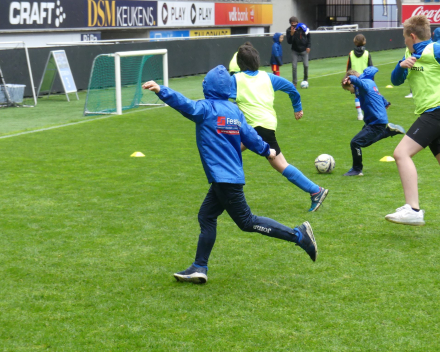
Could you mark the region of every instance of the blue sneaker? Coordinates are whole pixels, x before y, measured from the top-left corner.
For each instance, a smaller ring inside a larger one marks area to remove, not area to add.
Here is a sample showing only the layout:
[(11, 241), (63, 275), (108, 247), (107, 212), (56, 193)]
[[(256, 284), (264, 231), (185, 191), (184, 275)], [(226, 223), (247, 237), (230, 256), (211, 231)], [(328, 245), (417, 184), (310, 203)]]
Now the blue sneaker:
[(329, 191), (330, 190), (320, 187), (320, 191), (316, 193), (311, 195), (311, 207), (309, 210), (309, 212), (313, 212), (318, 210), (322, 203), (325, 199)]
[(313, 231), (309, 223), (310, 222), (305, 221), (302, 225), (296, 228), (302, 233), (302, 238), (300, 242), (296, 244), (298, 246), (306, 251), (306, 252), (315, 263), (317, 255), (318, 254), (318, 250)]
[(405, 134), (406, 132), (404, 128), (402, 126), (393, 124), (394, 123), (388, 123), (387, 127), (391, 133), (392, 137), (394, 135), (401, 134)]
[(344, 176), (363, 176), (362, 169), (361, 171), (357, 171), (352, 168), (349, 171), (343, 175)]
[(207, 282), (208, 279), (207, 274), (207, 269), (203, 267), (197, 267), (192, 264), (189, 268), (183, 271), (174, 274), (174, 278), (175, 277), (177, 281), (186, 282), (190, 282), (199, 284), (203, 284)]

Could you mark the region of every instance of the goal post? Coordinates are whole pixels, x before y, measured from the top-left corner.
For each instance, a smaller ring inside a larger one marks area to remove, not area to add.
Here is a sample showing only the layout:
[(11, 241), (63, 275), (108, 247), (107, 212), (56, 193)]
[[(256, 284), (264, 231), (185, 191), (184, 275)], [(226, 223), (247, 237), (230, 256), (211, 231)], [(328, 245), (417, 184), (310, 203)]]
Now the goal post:
[(84, 115), (111, 114), (121, 115), (123, 111), (129, 109), (140, 106), (165, 106), (152, 91), (142, 90), (142, 84), (149, 80), (153, 80), (162, 85), (168, 86), (168, 64), (167, 49), (158, 49), (156, 50), (148, 50), (117, 52), (110, 54), (106, 54), (98, 55), (94, 60), (90, 77), (84, 112)]
[(0, 42), (0, 107), (16, 106), (21, 107), (33, 107), (37, 105), (37, 99), (33, 77), (32, 69), (28, 49), (25, 43), (20, 40), (15, 42)]

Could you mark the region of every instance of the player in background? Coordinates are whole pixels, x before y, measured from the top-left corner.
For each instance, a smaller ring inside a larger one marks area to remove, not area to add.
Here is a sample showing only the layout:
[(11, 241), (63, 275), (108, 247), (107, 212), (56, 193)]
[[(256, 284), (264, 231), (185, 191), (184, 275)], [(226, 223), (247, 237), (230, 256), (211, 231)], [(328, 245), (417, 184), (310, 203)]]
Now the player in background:
[(432, 40), (432, 41), (436, 42), (440, 42), (440, 27), (438, 27), (433, 31)]
[[(354, 41), (355, 47), (349, 54), (347, 63), (347, 67), (346, 71), (349, 71), (351, 69), (357, 72), (361, 73), (368, 67), (373, 66), (371, 55), (368, 50), (365, 49), (366, 39), (364, 35), (359, 34), (354, 37)], [(356, 96), (355, 101), (355, 105), (357, 112), (357, 120), (363, 120), (363, 116), (361, 107), (359, 99)]]
[(428, 146), (436, 159), (440, 164), (440, 44), (431, 40), (430, 21), (424, 15), (418, 15), (405, 20), (403, 27), (403, 34), (407, 48), (404, 57), (396, 66), (391, 75), (391, 81), (396, 86), (403, 84), (407, 78), (413, 93), (413, 98), (415, 106), (415, 115), (419, 116), (395, 149), (394, 155), (402, 184), (405, 198), (405, 205), (396, 209), (396, 212), (385, 216), (386, 220), (396, 223), (420, 226), (425, 224), (424, 217), (424, 211), (420, 209), (418, 193), (418, 175), (412, 157)]
[[(328, 193), (327, 189), (320, 187), (307, 178), (302, 172), (292, 165), (288, 163), (282, 153), (276, 138), (275, 133), (277, 126), (277, 120), (276, 113), (274, 109), (274, 93), (279, 90), (288, 94), (291, 100), (294, 111), (294, 115), (297, 120), (301, 118), (303, 114), (300, 96), (293, 84), (284, 78), (258, 70), (260, 63), (259, 52), (254, 48), (243, 44), (239, 49), (237, 57), (237, 61), (241, 71), (231, 77), (231, 98), (236, 100), (237, 105), (244, 114), (248, 123), (254, 128), (264, 141), (268, 143), (272, 149), (275, 149), (277, 155), (275, 159), (268, 159), (271, 166), (285, 177), (292, 183), (304, 191), (310, 194), (311, 198), (311, 206), (309, 211), (313, 212), (318, 210)], [(244, 145), (242, 151), (246, 149)]]
[(279, 68), (282, 66), (283, 62), (283, 57), (282, 59), (283, 53), (281, 44), (283, 41), (284, 37), (285, 36), (281, 33), (278, 32), (274, 34), (273, 39), (274, 42), (272, 46), (272, 50), (271, 55), (270, 62), (273, 74), (277, 76), (280, 76)]
[(155, 92), (160, 99), (196, 124), (196, 139), (200, 156), (205, 173), (211, 186), (201, 207), (198, 216), (201, 231), (199, 237), (195, 261), (187, 270), (173, 274), (177, 280), (198, 283), (207, 283), (208, 260), (216, 239), (217, 218), (226, 210), (233, 220), (241, 230), (248, 232), (255, 232), (294, 243), (306, 251), (312, 260), (316, 261), (317, 247), (313, 232), (308, 221), (295, 228), (288, 227), (268, 218), (256, 216), (251, 211), (246, 201), (243, 190), (245, 182), (242, 164), (241, 143), (254, 152), (270, 159), (275, 158), (276, 152), (259, 137), (255, 130), (246, 123), (246, 119), (236, 105), (228, 100), (230, 93), (230, 77), (225, 67), (218, 66), (206, 74), (203, 84), (203, 90), (206, 100), (193, 101), (165, 86), (159, 86), (154, 80), (144, 83), (143, 88)]
[(353, 159), (352, 168), (343, 176), (363, 176), (362, 149), (371, 145), (382, 139), (396, 135), (405, 133), (403, 127), (389, 123), (386, 110), (391, 104), (380, 94), (374, 79), (374, 75), (379, 71), (376, 67), (367, 67), (361, 75), (357, 72), (353, 70), (349, 70), (342, 82), (342, 88), (356, 95), (356, 98), (360, 100), (364, 113), (364, 125), (361, 131), (351, 140), (350, 145)]
[[(233, 74), (240, 71), (240, 68), (238, 67), (237, 60), (237, 53), (239, 52), (236, 52), (233, 56), (229, 64), (229, 71), (230, 75), (234, 75)], [(253, 46), (251, 42), (248, 41), (243, 44), (244, 45), (246, 45)]]

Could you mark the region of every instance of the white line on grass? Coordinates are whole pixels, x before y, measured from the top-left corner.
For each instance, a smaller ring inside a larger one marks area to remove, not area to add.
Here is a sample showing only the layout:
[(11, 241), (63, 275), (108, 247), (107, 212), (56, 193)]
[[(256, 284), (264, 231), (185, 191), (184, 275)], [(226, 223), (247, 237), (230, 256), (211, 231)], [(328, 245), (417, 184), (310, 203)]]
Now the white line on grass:
[[(109, 118), (115, 116), (121, 116), (119, 115), (110, 115), (112, 114), (92, 119), (84, 120), (76, 122), (59, 125), (56, 125), (51, 127), (34, 130), (17, 133), (9, 135), (0, 136), (0, 139), (4, 139), (24, 135), (39, 132), (51, 130), (69, 126), (77, 125), (80, 124)], [(127, 115), (132, 113), (150, 110), (165, 107), (160, 105), (159, 107), (147, 108), (139, 110), (131, 111), (123, 114)], [(309, 79), (315, 78), (319, 78), (339, 74), (347, 72), (345, 71), (338, 72), (322, 75), (321, 76), (309, 77)], [(392, 62), (384, 63), (376, 65), (374, 66), (379, 66), (391, 64), (397, 62), (395, 61)]]
[[(333, 75), (339, 74), (346, 73), (346, 71), (338, 71), (340, 72), (336, 72), (332, 73), (319, 76), (311, 77), (309, 77), (309, 79), (316, 78), (320, 78)], [(388, 65), (393, 63), (397, 64), (397, 62), (395, 61), (391, 62), (389, 62), (376, 65), (373, 66), (377, 66)]]
[[(117, 116), (122, 116), (120, 115), (108, 114), (110, 115), (107, 115), (91, 119), (84, 120), (60, 125), (57, 125), (45, 128), (17, 133), (9, 135), (0, 136), (0, 139), (2, 139), (14, 137), (28, 134), (56, 129), (64, 127), (76, 125), (84, 123), (91, 122), (99, 120)], [(124, 113), (124, 116), (132, 113), (145, 111), (163, 107), (166, 107), (164, 106), (166, 105), (162, 106), (140, 109)]]

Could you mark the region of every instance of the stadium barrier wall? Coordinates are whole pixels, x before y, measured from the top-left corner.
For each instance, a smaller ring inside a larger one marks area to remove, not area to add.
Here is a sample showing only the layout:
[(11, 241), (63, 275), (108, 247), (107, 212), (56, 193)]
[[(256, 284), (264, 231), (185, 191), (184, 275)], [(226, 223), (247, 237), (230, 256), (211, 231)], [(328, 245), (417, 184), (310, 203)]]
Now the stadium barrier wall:
[[(261, 66), (268, 66), (273, 42), (271, 36), (253, 37), (205, 38), (185, 40), (122, 43), (110, 45), (87, 45), (34, 48), (29, 49), (35, 85), (39, 85), (50, 50), (65, 50), (78, 91), (87, 89), (90, 74), (94, 58), (100, 54), (127, 51), (159, 49), (168, 49), (169, 71), (169, 77), (179, 77), (206, 73), (212, 68), (220, 64), (228, 67), (230, 60), (240, 45), (249, 40), (259, 52), (261, 59)], [(371, 52), (405, 47), (401, 28), (391, 29), (350, 32), (311, 32), (312, 47), (310, 55), (310, 60), (342, 56), (347, 56), (354, 46), (353, 39), (355, 35), (361, 33), (367, 37), (367, 49)], [(26, 77), (26, 62), (22, 49), (0, 50), (0, 63), (7, 83), (23, 82)], [(283, 41), (283, 59), (285, 64), (291, 63), (291, 52), (290, 45)], [(58, 79), (54, 86), (54, 91), (62, 91), (61, 84)], [(28, 82), (25, 94), (27, 96), (31, 95)]]

